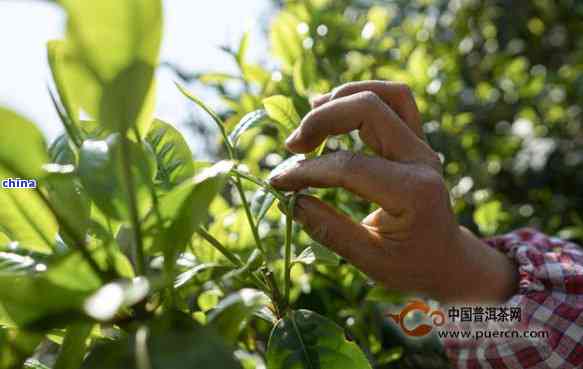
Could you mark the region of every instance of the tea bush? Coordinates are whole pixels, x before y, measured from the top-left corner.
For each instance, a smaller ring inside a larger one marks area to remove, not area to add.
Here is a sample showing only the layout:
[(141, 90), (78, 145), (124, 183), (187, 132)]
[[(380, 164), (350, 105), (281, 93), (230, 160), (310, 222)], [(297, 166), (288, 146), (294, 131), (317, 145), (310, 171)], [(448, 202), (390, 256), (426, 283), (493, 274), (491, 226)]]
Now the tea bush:
[[(404, 302), (404, 295), (375, 286), (360, 272), (308, 237), (289, 218), (295, 195), (277, 192), (267, 180), (301, 157), (287, 154), (282, 141), (309, 110), (309, 98), (348, 81), (368, 79), (400, 80), (409, 84), (415, 93), (430, 142), (443, 156), (446, 175), (461, 222), (488, 235), (530, 223), (550, 232), (581, 240), (583, 226), (576, 210), (581, 207), (581, 114), (583, 46), (576, 37), (582, 30), (582, 6), (572, 1), (499, 2), (494, 0), (381, 2), (336, 0), (286, 1), (269, 27), (270, 51), (277, 65), (273, 67), (248, 62), (249, 36), (244, 34), (237, 48), (228, 49), (241, 73), (177, 71), (185, 80), (176, 87), (217, 126), (222, 149), (215, 163), (195, 160), (181, 133), (171, 124), (154, 118), (155, 84), (163, 22), (160, 0), (86, 2), (78, 0), (60, 0), (68, 15), (66, 39), (49, 42), (47, 49), (55, 86), (50, 93), (66, 132), (47, 147), (33, 123), (8, 109), (1, 109), (0, 178), (36, 179), (37, 189), (1, 189), (0, 195), (0, 368), (189, 368), (348, 368), (448, 367), (435, 339), (408, 341), (384, 318), (384, 306)], [(317, 195), (359, 220), (372, 206), (338, 190), (317, 190)], [(226, 108), (217, 114), (190, 92), (185, 83), (195, 79), (209, 85), (222, 95)], [(338, 149), (367, 150), (355, 135), (331, 138), (311, 156)]]

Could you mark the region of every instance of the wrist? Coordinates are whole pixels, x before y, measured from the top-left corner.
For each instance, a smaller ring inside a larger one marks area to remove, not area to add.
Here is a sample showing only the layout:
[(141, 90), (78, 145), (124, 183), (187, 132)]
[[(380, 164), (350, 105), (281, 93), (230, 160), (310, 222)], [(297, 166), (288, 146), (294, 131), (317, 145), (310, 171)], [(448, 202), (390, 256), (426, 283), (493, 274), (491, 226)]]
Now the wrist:
[(455, 240), (454, 248), (457, 252), (456, 257), (452, 258), (452, 264), (448, 266), (451, 272), (451, 287), (442, 299), (443, 302), (487, 303), (498, 304), (506, 301), (517, 291), (518, 273), (515, 264), (504, 254), (489, 246), (464, 227), (459, 227)]

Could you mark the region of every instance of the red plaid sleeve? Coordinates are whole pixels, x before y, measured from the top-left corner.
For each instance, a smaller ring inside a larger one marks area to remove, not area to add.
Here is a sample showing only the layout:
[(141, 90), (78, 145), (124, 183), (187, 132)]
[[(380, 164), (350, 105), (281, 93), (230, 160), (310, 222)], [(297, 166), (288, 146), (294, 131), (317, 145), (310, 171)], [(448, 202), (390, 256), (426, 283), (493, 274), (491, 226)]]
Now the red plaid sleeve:
[(496, 237), (486, 240), (488, 244), (502, 252), (515, 261), (519, 271), (519, 290), (503, 306), (518, 307), (522, 310), (522, 324), (524, 328), (539, 327), (548, 332), (548, 338), (534, 340), (522, 338), (501, 340), (483, 339), (470, 343), (450, 338), (444, 340), (446, 352), (455, 368), (534, 368), (538, 369), (557, 368), (565, 369), (583, 367), (583, 249), (577, 245), (554, 237), (550, 237), (532, 229), (522, 229), (506, 235)]

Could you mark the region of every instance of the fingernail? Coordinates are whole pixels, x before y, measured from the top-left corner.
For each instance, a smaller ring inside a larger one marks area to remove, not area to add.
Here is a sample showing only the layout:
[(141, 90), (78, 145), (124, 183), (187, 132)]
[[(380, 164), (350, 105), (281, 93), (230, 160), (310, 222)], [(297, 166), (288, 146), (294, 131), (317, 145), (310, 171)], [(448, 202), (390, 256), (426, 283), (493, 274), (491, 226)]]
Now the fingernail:
[(286, 144), (287, 145), (288, 145), (297, 139), (299, 135), (299, 131), (300, 130), (296, 129), (289, 135), (285, 142)]

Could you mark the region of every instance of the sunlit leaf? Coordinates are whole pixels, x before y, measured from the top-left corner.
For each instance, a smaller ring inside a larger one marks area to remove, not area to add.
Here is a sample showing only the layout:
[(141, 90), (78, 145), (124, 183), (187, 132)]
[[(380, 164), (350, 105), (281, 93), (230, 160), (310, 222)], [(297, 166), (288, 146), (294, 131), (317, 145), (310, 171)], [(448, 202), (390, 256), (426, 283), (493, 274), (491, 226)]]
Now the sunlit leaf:
[(262, 101), (269, 117), (281, 126), (284, 130), (284, 134), (287, 135), (298, 126), (300, 122), (300, 118), (293, 104), (293, 101), (289, 98), (281, 95), (277, 95), (266, 98)]
[(233, 145), (236, 146), (240, 136), (244, 134), (248, 129), (258, 126), (264, 123), (269, 121), (267, 114), (265, 110), (256, 110), (245, 115), (238, 124), (237, 124), (229, 135), (229, 138)]
[(191, 180), (184, 182), (165, 195), (160, 198), (158, 212), (151, 212), (145, 222), (146, 233), (150, 239), (148, 247), (152, 250), (164, 251), (167, 260), (174, 260), (178, 252), (184, 248), (201, 222), (205, 221), (210, 203), (223, 187), (226, 179), (234, 164), (233, 162), (223, 161), (203, 170)]
[(40, 131), (30, 121), (16, 113), (7, 109), (0, 107), (0, 126), (2, 130), (0, 137), (0, 166), (14, 178), (18, 177), (24, 179), (36, 179), (41, 177), (45, 174), (42, 169), (43, 165), (48, 162), (48, 156), (45, 141)]
[[(130, 219), (128, 185), (123, 167), (123, 152), (121, 138), (118, 134), (112, 134), (105, 140), (86, 140), (80, 150), (79, 173), (82, 183), (89, 196), (104, 213), (116, 219)], [(151, 199), (148, 187), (156, 172), (156, 158), (149, 147), (129, 141), (131, 160), (131, 174), (133, 185), (137, 195), (140, 214), (145, 214), (151, 205)]]
[(264, 292), (252, 289), (243, 289), (228, 296), (219, 303), (210, 313), (208, 318), (210, 323), (225, 339), (231, 343), (235, 343), (241, 329), (245, 326), (252, 315), (266, 305), (270, 303), (270, 300)]
[[(0, 228), (11, 240), (20, 242), (21, 247), (43, 253), (50, 253), (53, 248), (57, 231), (57, 225), (54, 215), (39, 192), (35, 188), (0, 188)], [(20, 178), (24, 179), (41, 178), (45, 173), (41, 167), (49, 160), (47, 154), (41, 134), (31, 123), (11, 112), (0, 108), (0, 121), (4, 130), (0, 138), (0, 180), (4, 186), (4, 181)]]
[(336, 254), (327, 248), (319, 244), (313, 244), (305, 248), (292, 262), (305, 264), (307, 265), (315, 263), (315, 262), (328, 265), (338, 265), (340, 261), (340, 257)]
[(156, 180), (160, 182), (167, 188), (171, 188), (175, 186), (194, 175), (195, 171), (191, 151), (181, 133), (171, 125), (160, 120), (155, 120), (152, 125), (145, 140), (149, 142), (156, 156), (158, 170)]

